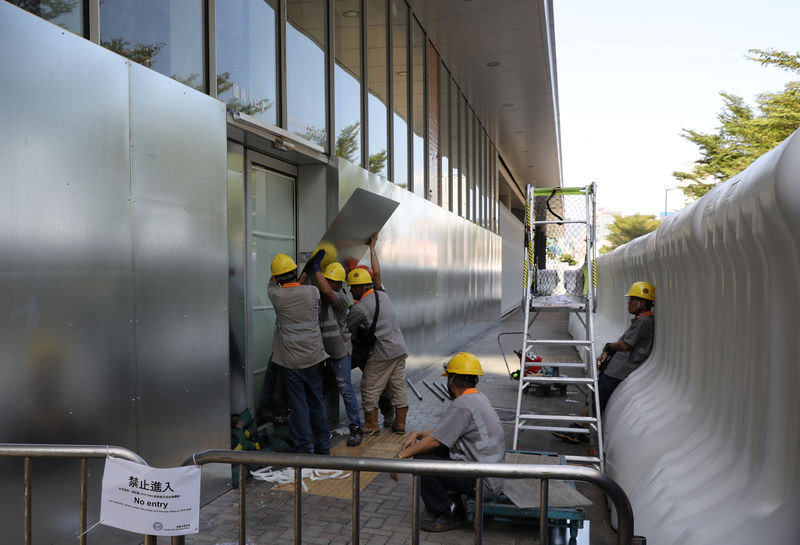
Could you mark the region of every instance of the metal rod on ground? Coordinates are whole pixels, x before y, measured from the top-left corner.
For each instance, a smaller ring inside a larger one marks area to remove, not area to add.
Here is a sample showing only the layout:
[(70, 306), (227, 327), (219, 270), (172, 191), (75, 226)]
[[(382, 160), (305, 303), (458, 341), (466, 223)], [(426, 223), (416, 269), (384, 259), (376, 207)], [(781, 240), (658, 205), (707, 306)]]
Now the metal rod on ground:
[(450, 395), (445, 386), (438, 382), (434, 382), (434, 384), (439, 390), (441, 392), (445, 395), (445, 398), (450, 398)]
[(440, 393), (426, 380), (422, 379), (423, 384), (441, 401), (444, 401), (444, 399)]
[(419, 400), (422, 400), (423, 398), (422, 396), (410, 380), (411, 379), (407, 379), (408, 384)]

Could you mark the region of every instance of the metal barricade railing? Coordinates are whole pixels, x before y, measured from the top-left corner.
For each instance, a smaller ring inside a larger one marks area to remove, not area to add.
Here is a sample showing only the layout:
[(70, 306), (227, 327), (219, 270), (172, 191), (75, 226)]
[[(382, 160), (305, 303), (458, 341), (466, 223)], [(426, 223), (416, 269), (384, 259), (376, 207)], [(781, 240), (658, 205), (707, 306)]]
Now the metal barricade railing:
[[(299, 545), (302, 541), (302, 468), (352, 471), (352, 544), (360, 544), (360, 472), (373, 472), (408, 473), (413, 475), (412, 522), (412, 545), (419, 545), (420, 522), (419, 518), (420, 476), (426, 474), (461, 476), (472, 476), (476, 478), (475, 522), (475, 545), (483, 543), (483, 477), (541, 479), (539, 534), (539, 544), (548, 544), (548, 497), (550, 480), (580, 481), (599, 487), (608, 497), (615, 507), (618, 518), (617, 545), (629, 545), (633, 544), (633, 513), (629, 500), (620, 486), (606, 475), (594, 469), (577, 466), (471, 463), (447, 461), (348, 457), (224, 450), (206, 450), (196, 453), (187, 459), (183, 465), (218, 463), (238, 465), (238, 506), (238, 543), (247, 543), (245, 534), (246, 474), (248, 464), (295, 468), (294, 499), (294, 543)], [(185, 536), (172, 537), (172, 545), (184, 545)]]
[[(110, 455), (146, 465), (145, 460), (132, 451), (121, 447), (102, 445), (53, 445), (31, 444), (14, 444), (0, 443), (0, 457), (24, 458), (24, 525), (25, 545), (32, 545), (32, 496), (31, 483), (32, 477), (31, 458), (63, 458), (80, 459), (80, 530), (79, 545), (86, 545), (87, 517), (87, 459), (103, 459)], [(144, 540), (145, 545), (156, 545), (156, 537), (145, 535)]]

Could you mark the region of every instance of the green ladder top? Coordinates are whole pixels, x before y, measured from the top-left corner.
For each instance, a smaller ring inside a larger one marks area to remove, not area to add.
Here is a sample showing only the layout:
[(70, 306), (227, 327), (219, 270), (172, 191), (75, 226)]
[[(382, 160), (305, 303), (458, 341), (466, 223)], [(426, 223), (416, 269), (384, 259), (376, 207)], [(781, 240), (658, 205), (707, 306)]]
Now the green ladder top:
[(560, 188), (534, 188), (534, 196), (547, 196), (551, 195), (555, 190), (555, 194), (566, 195), (584, 195), (588, 192), (591, 192), (591, 186), (584, 187)]

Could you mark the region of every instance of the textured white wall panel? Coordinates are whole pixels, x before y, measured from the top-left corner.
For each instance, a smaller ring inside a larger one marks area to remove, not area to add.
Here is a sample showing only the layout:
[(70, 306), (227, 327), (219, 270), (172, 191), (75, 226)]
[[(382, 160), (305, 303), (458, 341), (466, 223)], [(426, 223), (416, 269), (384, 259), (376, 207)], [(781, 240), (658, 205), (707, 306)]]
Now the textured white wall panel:
[(595, 339), (599, 344), (617, 339), (627, 325), (625, 294), (632, 281), (645, 280), (656, 284), (656, 340), (652, 356), (616, 389), (605, 413), (607, 472), (627, 491), (634, 509), (637, 532), (654, 545), (707, 544), (795, 543), (800, 539), (800, 462), (800, 339), (797, 316), (800, 299), (800, 134), (796, 133), (737, 176), (720, 185), (680, 213), (666, 219), (658, 230), (599, 258), (599, 306)]

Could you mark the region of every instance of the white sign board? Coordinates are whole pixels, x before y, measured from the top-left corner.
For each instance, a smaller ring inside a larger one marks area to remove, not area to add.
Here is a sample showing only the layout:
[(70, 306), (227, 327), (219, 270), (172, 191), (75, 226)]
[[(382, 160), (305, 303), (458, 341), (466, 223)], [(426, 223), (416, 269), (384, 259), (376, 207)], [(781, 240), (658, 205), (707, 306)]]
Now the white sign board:
[(102, 490), (100, 520), (102, 524), (145, 535), (173, 536), (199, 533), (199, 521), (201, 472), (199, 467), (155, 468), (109, 456), (106, 460), (102, 484)]

